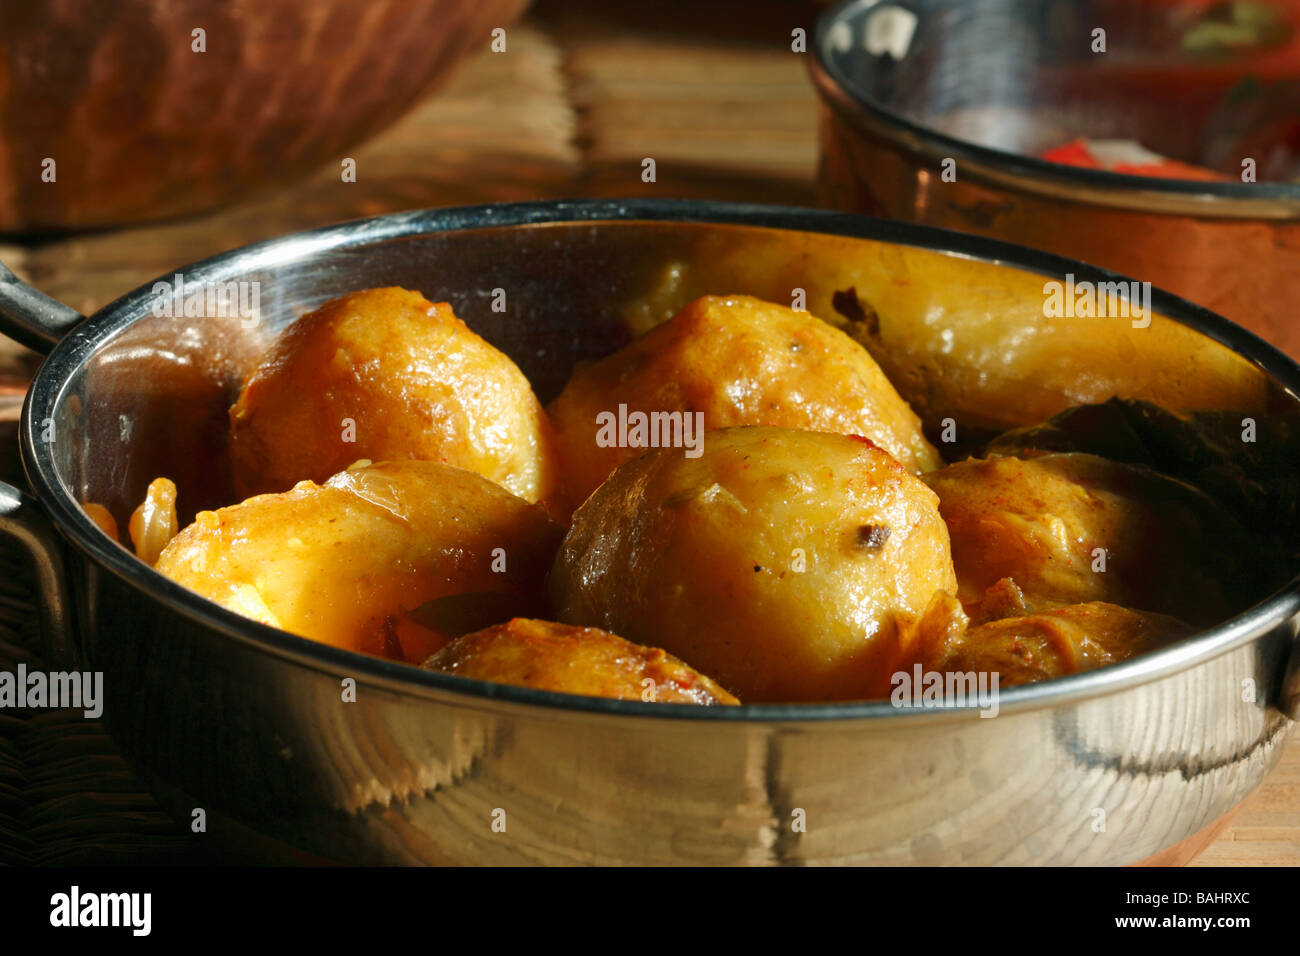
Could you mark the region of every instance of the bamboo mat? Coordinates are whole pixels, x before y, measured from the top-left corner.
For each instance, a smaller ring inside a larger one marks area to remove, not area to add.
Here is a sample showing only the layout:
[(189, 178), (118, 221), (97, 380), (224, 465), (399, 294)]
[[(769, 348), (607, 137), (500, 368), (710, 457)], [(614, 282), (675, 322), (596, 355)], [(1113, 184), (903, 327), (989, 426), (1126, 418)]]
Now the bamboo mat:
[[(816, 111), (802, 56), (790, 50), (791, 30), (811, 30), (815, 4), (775, 1), (631, 4), (541, 2), (523, 23), (509, 29), (506, 54), (485, 53), (466, 65), (444, 90), (355, 153), (357, 182), (342, 183), (336, 166), (327, 166), (294, 187), (207, 216), (27, 244), (0, 244), (0, 260), (52, 296), (88, 313), (133, 288), (192, 260), (285, 232), (407, 208), (595, 195), (709, 198), (814, 205)], [(96, 722), (58, 712), (27, 713), (0, 711), (0, 863), (202, 862), (197, 845), (156, 807)], [(1197, 860), (1198, 864), (1300, 864), (1300, 741), (1293, 737), (1281, 766)], [(0, 548), (0, 670), (38, 660), (34, 594), (21, 558)], [(0, 471), (9, 481), (18, 476), (12, 428), (24, 382), (40, 359), (13, 343), (0, 343)], [(643, 161), (655, 159), (655, 182), (642, 180)]]

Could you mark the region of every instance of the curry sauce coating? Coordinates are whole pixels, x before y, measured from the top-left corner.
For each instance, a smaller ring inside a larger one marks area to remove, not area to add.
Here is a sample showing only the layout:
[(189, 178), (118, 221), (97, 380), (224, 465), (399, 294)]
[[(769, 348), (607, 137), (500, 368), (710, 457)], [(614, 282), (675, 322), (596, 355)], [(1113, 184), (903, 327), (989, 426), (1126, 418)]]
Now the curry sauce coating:
[(1103, 602), (1089, 602), (1050, 609), (1036, 614), (999, 619), (975, 626), (946, 644), (937, 645), (930, 650), (927, 668), (938, 672), (998, 673), (1000, 686), (1023, 684), (1059, 677), (1116, 663), (1167, 645), (1191, 633), (1193, 629), (1174, 618), (1164, 615), (1138, 611)]
[(920, 422), (867, 351), (847, 335), (812, 315), (747, 296), (707, 296), (689, 303), (677, 316), (609, 356), (578, 370), (549, 408), (556, 429), (569, 499), (579, 505), (620, 463), (640, 453), (638, 448), (602, 447), (597, 444), (596, 415), (626, 405), (629, 412), (702, 412), (705, 428), (762, 425), (866, 436), (916, 473), (940, 467), (942, 461), (922, 433)]
[(864, 438), (760, 426), (706, 431), (700, 458), (686, 458), (680, 449), (656, 449), (621, 465), (576, 513), (551, 575), (551, 598), (561, 621), (604, 628), (641, 643), (659, 646), (711, 676), (747, 702), (855, 699), (888, 696), (892, 673), (913, 655), (925, 628), (947, 629), (953, 616), (965, 620), (953, 597), (956, 587), (947, 537), (934, 494), (901, 463)]
[(606, 631), (533, 619), (519, 618), (457, 638), (425, 662), (428, 669), (475, 679), (573, 694), (617, 699), (705, 705), (734, 705), (740, 702), (722, 687), (665, 651), (632, 643)]
[(977, 619), (984, 617), (978, 608), (988, 590), (1007, 577), (1023, 592), (1026, 610), (1098, 601), (1167, 614), (1196, 624), (1215, 624), (1237, 610), (1244, 599), (1234, 581), (1251, 562), (1252, 546), (1242, 528), (1211, 500), (1182, 484), (1148, 471), (1089, 454), (1053, 453), (1024, 458), (968, 459), (922, 477), (938, 495), (940, 511), (947, 523), (962, 601)]
[(322, 485), (303, 481), (287, 492), (256, 497), (214, 512), (202, 512), (165, 547), (156, 566), (159, 572), (231, 610), (298, 635), (340, 647), (419, 663), (453, 636), (414, 613), (428, 603), (460, 595), (478, 595), (501, 608), (544, 606), (544, 577), (562, 533), (537, 505), (530, 505), (475, 473), (431, 462), (407, 461), (372, 464), (338, 473)]
[(511, 359), (470, 330), (445, 303), (431, 303), (418, 293), (398, 288), (378, 288), (352, 293), (328, 302), (288, 326), (248, 379), (230, 411), (230, 450), (237, 487), (242, 495), (284, 491), (300, 480), (322, 481), (358, 460), (430, 460), (476, 472), (530, 502), (549, 497), (556, 482), (554, 439), (550, 424), (527, 379)]

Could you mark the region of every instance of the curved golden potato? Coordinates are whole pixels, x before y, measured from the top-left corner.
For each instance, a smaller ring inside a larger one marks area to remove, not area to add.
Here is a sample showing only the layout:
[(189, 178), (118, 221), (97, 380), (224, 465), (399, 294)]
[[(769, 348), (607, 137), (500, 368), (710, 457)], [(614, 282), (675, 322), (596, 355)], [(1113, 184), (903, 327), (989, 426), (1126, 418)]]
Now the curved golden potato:
[(940, 672), (998, 673), (1000, 687), (1028, 683), (1062, 676), (1123, 661), (1135, 655), (1157, 649), (1191, 633), (1192, 629), (1174, 618), (1163, 615), (1136, 611), (1099, 601), (1056, 608), (1039, 614), (1001, 619), (973, 627), (947, 645), (934, 647), (928, 668)]
[(456, 639), (426, 661), (425, 668), (475, 679), (581, 695), (620, 699), (705, 705), (738, 704), (737, 698), (662, 649), (640, 646), (597, 628), (578, 627), (539, 620), (518, 618)]
[(839, 330), (811, 315), (747, 296), (707, 296), (691, 302), (676, 317), (610, 356), (577, 370), (563, 392), (548, 408), (556, 429), (569, 500), (579, 504), (621, 463), (645, 449), (598, 444), (598, 415), (626, 406), (627, 414), (662, 412), (702, 413), (704, 428), (761, 425), (866, 436), (916, 473), (942, 466), (942, 461), (922, 433), (920, 422), (865, 349)]
[(950, 596), (956, 588), (947, 535), (934, 494), (895, 459), (864, 438), (763, 427), (707, 431), (700, 458), (687, 458), (680, 449), (656, 449), (620, 466), (577, 512), (551, 573), (551, 596), (562, 621), (598, 626), (646, 644), (662, 646), (749, 701), (846, 699), (888, 695), (891, 673), (915, 650), (923, 625), (945, 629), (962, 612)]
[(174, 482), (164, 476), (153, 480), (147, 488), (144, 501), (132, 512), (128, 524), (128, 532), (138, 558), (151, 565), (155, 565), (159, 556), (166, 545), (179, 531), (179, 520), (176, 507), (178, 490)]
[(242, 495), (283, 491), (301, 480), (322, 481), (358, 459), (435, 461), (477, 472), (530, 502), (549, 497), (556, 480), (552, 429), (525, 376), (509, 358), (470, 330), (445, 303), (432, 304), (417, 293), (398, 288), (378, 288), (333, 299), (289, 326), (248, 379), (230, 413), (230, 448), (237, 487)]
[(976, 619), (987, 617), (978, 608), (987, 590), (1008, 577), (1023, 592), (1026, 611), (1098, 601), (1168, 614), (1195, 623), (1213, 623), (1228, 616), (1239, 599), (1230, 583), (1250, 546), (1240, 527), (1199, 492), (1157, 474), (1088, 454), (1054, 453), (1025, 458), (968, 459), (922, 477), (940, 498), (940, 511), (948, 525), (961, 600)]
[[(366, 465), (337, 474), (321, 486), (304, 481), (285, 493), (259, 496), (215, 512), (202, 512), (165, 547), (155, 567), (166, 576), (245, 616), (335, 646), (419, 662), (454, 635), (541, 605), (544, 576), (561, 534), (539, 506), (529, 504), (474, 473), (431, 462), (405, 461)], [(459, 630), (439, 618), (437, 598), (449, 600), (451, 616), (465, 616), (456, 596), (480, 596), (497, 614)]]

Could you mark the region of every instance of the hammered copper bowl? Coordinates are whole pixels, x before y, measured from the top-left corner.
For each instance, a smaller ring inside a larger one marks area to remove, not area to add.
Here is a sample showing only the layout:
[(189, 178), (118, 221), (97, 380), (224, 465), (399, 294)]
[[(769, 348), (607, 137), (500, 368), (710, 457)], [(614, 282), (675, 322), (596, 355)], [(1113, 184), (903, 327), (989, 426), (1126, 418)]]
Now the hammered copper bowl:
[[(995, 237), (1076, 258), (1146, 280), (1214, 310), (1300, 357), (1300, 324), (1295, 317), (1296, 276), (1300, 274), (1300, 183), (1268, 180), (1273, 154), (1255, 134), (1300, 115), (1300, 48), (1295, 41), (1271, 53), (1207, 58), (1184, 49), (1177, 39), (1210, 6), (1203, 0), (1092, 0), (1076, 3), (1012, 0), (850, 0), (825, 13), (817, 25), (810, 66), (822, 102), (820, 200), (837, 209), (891, 217)], [(1067, 167), (1035, 159), (1040, 152), (1082, 136), (1135, 140), (1165, 156), (1240, 171), (1242, 158), (1255, 159), (1258, 182), (1186, 182)], [(1093, 30), (1105, 29), (1106, 53), (1093, 52)], [(1224, 101), (1231, 89), (1244, 94), (1234, 106)], [(1298, 7), (1289, 2), (1276, 5), (1294, 17)]]
[[(489, 48), (492, 29), (509, 25), (527, 5), (527, 0), (164, 0), (33, 0), (0, 4), (0, 232), (43, 231), (107, 226), (198, 212), (244, 196), (251, 190), (287, 182), (351, 148), (401, 116), (466, 56)], [(195, 52), (195, 30), (202, 30), (203, 52)]]
[[(408, 212), (284, 237), (181, 268), (188, 289), (229, 282), (260, 282), (258, 320), (157, 316), (158, 297), (148, 283), (86, 320), (0, 272), (0, 312), (6, 329), (52, 351), (30, 388), (20, 439), (33, 497), (0, 487), (0, 526), (32, 550), (43, 583), (52, 653), (104, 672), (105, 718), (128, 759), (182, 821), (206, 810), (205, 846), (243, 858), (395, 863), (1130, 863), (1167, 851), (1221, 821), (1279, 760), (1300, 696), (1296, 648), (1300, 579), (1235, 618), (1172, 647), (1105, 669), (1002, 691), (998, 716), (982, 718), (978, 707), (903, 710), (885, 702), (709, 708), (586, 698), (467, 680), (317, 644), (241, 618), (162, 577), (103, 535), (78, 505), (102, 501), (122, 520), (158, 473), (176, 479), (186, 511), (228, 499), (222, 452), (227, 406), (264, 345), (305, 309), (357, 288), (396, 283), (451, 302), (471, 326), (510, 354), (549, 400), (578, 361), (610, 352), (646, 323), (705, 293), (749, 293), (780, 301), (803, 289), (811, 312), (832, 315), (831, 296), (851, 286), (876, 310), (885, 346), (939, 374), (898, 384), (956, 421), (1016, 425), (1116, 392), (1184, 408), (1239, 409), (1256, 417), (1263, 436), (1300, 413), (1300, 367), (1248, 333), (1191, 304), (1157, 291), (1149, 328), (1123, 320), (1045, 319), (1044, 278), (1115, 279), (1083, 264), (980, 238), (836, 213), (697, 202), (591, 201)], [(506, 290), (507, 312), (493, 311), (496, 289)]]

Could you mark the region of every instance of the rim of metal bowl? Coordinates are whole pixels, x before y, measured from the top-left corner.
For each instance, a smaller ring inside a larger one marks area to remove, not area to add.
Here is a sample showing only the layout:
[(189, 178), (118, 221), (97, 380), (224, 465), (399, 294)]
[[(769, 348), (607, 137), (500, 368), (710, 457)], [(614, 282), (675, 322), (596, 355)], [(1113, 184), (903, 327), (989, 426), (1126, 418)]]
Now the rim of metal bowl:
[[(245, 618), (160, 575), (104, 534), (83, 511), (72, 492), (58, 476), (48, 446), (39, 441), (39, 423), (64, 402), (69, 378), (97, 349), (148, 311), (153, 283), (149, 282), (101, 309), (58, 343), (35, 376), (24, 407), (19, 440), (31, 487), (67, 538), (98, 566), (171, 611), (251, 647), (317, 671), (347, 676), (405, 695), (445, 700), (451, 692), (463, 706), (538, 705), (559, 716), (568, 713), (622, 715), (641, 718), (795, 723), (832, 720), (969, 720), (980, 707), (897, 707), (886, 701), (751, 704), (711, 707), (593, 698), (465, 679), (332, 647)], [(606, 222), (652, 222), (712, 225), (835, 235), (911, 246), (1047, 276), (1072, 272), (1096, 281), (1128, 281), (1114, 273), (1054, 255), (982, 237), (890, 220), (804, 208), (686, 200), (575, 200), (500, 204), (402, 212), (295, 233), (232, 250), (182, 268), (195, 282), (220, 281), (259, 268), (321, 252), (441, 232)], [(1247, 643), (1300, 614), (1299, 575), (1273, 595), (1238, 616), (1171, 647), (1105, 668), (999, 692), (998, 713), (1043, 708), (1117, 692), (1188, 668)], [(1201, 307), (1160, 290), (1153, 290), (1151, 308), (1235, 350), (1300, 400), (1300, 365), (1246, 330)], [(173, 270), (156, 281), (170, 281)]]
[(1069, 166), (956, 138), (914, 121), (873, 99), (836, 65), (829, 52), (832, 30), (877, 7), (881, 0), (843, 0), (820, 15), (815, 25), (809, 68), (815, 86), (826, 102), (849, 122), (868, 127), (936, 163), (945, 158), (956, 159), (961, 170), (1000, 185), (1079, 203), (1093, 203), (1122, 209), (1210, 218), (1300, 220), (1300, 184), (1269, 182), (1211, 182), (1158, 178)]

